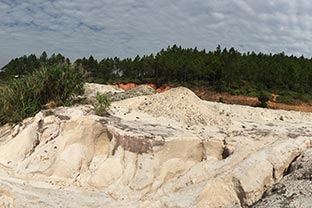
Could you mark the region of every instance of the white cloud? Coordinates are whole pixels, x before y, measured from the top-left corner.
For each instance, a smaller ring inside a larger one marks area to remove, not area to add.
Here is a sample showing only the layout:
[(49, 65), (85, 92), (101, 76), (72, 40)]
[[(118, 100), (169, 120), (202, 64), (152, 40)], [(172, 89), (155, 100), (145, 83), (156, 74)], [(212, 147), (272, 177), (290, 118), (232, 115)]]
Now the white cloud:
[(279, 52), (284, 51), (289, 54), (299, 55), (303, 54), (309, 58), (312, 54), (311, 31), (312, 16), (310, 12), (312, 8), (312, 2), (301, 0), (238, 0), (234, 1), (222, 0), (160, 0), (156, 1), (130, 0), (119, 1), (111, 0), (74, 0), (70, 1), (56, 0), (0, 0), (0, 65), (4, 65), (13, 57), (34, 53), (38, 55), (45, 50), (50, 54), (59, 52), (73, 59), (79, 57), (93, 55), (98, 58), (109, 56), (133, 57), (137, 54), (155, 53), (171, 44), (177, 44), (186, 47), (197, 47), (212, 50), (219, 44), (224, 47), (233, 47), (246, 51)]

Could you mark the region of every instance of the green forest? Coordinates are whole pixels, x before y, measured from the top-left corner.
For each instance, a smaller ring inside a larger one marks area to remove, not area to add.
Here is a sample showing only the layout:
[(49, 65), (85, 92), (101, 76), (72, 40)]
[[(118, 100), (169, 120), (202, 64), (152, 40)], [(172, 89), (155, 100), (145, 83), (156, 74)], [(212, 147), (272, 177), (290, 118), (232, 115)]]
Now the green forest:
[(250, 52), (246, 53), (242, 53), (232, 48), (229, 49), (218, 46), (214, 51), (198, 50), (197, 48), (183, 48), (180, 46), (174, 45), (153, 54), (122, 59), (117, 57), (111, 58), (105, 58), (98, 61), (91, 56), (88, 58), (79, 58), (75, 62), (71, 63), (69, 59), (60, 54), (54, 54), (49, 57), (45, 51), (40, 57), (36, 57), (34, 54), (13, 59), (1, 69), (0, 76), (1, 81), (5, 83), (11, 78), (26, 75), (43, 66), (73, 65), (83, 68), (88, 74), (88, 79), (90, 82), (103, 83), (112, 83), (131, 82), (139, 84), (144, 83), (153, 83), (158, 86), (167, 85), (195, 87), (203, 86), (210, 87), (219, 92), (228, 92), (235, 95), (242, 95), (257, 96), (263, 92), (280, 94), (279, 101), (285, 103), (290, 103), (294, 100), (301, 100), (306, 102), (312, 99), (312, 60), (304, 57), (288, 56), (283, 53), (275, 54), (269, 54)]

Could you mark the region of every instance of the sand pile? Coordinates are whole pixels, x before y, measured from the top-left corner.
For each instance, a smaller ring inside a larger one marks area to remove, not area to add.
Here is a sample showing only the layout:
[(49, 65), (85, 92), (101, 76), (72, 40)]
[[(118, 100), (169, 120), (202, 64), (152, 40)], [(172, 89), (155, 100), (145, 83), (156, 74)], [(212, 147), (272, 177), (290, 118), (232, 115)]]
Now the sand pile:
[(210, 125), (217, 124), (224, 121), (221, 119), (217, 120), (215, 113), (205, 105), (203, 101), (199, 98), (190, 90), (186, 88), (182, 87), (177, 87), (179, 88), (174, 88), (163, 93), (150, 96), (148, 96), (143, 100), (145, 101), (140, 103), (134, 102), (132, 106), (134, 110), (141, 111), (151, 115), (154, 117), (164, 117), (172, 119), (182, 123), (188, 126), (199, 125)]

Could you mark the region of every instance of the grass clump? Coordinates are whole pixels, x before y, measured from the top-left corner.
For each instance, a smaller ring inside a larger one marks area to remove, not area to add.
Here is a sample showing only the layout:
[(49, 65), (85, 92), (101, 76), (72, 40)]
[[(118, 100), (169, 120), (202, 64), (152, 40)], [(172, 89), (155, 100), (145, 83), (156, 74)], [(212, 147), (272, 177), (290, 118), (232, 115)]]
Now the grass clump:
[(84, 74), (83, 70), (72, 67), (68, 65), (46, 68), (35, 71), (31, 74), (18, 79), (12, 79), (4, 86), (0, 88), (0, 125), (7, 123), (13, 123), (18, 122), (27, 117), (33, 116), (41, 110), (47, 103), (52, 101), (56, 103), (56, 105), (70, 105), (73, 101), (74, 97), (83, 93), (84, 78)]
[(109, 95), (105, 94), (104, 94), (97, 92), (96, 96), (96, 100), (94, 104), (94, 106), (95, 114), (99, 116), (103, 116), (108, 113), (107, 112), (107, 111), (111, 104), (111, 99)]

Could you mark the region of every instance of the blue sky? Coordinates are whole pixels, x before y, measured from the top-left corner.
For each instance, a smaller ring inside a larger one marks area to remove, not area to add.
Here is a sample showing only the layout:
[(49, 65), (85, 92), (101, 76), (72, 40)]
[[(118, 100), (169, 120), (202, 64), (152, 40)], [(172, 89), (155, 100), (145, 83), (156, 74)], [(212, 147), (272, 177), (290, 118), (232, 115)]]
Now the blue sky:
[(73, 61), (77, 58), (91, 55), (99, 59), (109, 56), (132, 57), (157, 52), (161, 49), (173, 44), (181, 45), (185, 47), (197, 47), (201, 49), (214, 50), (219, 43), (223, 47), (234, 47), (241, 51), (271, 52), (275, 53), (283, 51), (288, 54), (312, 56), (312, 1), (304, 0), (187, 0), (153, 0), (149, 1), (143, 0), (0, 0), (0, 66), (4, 65), (12, 58), (33, 53), (40, 55), (44, 50), (50, 55), (54, 53), (60, 53), (68, 57)]

